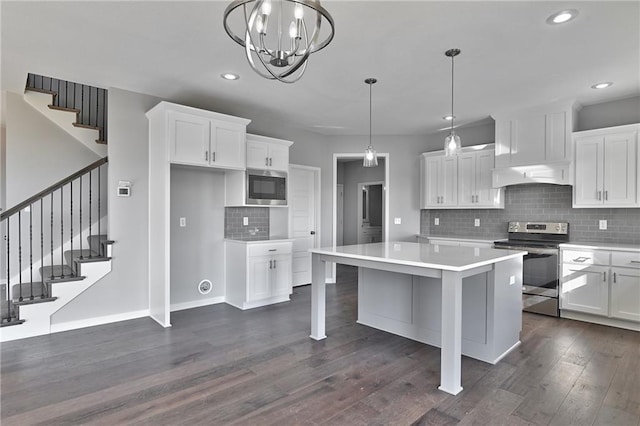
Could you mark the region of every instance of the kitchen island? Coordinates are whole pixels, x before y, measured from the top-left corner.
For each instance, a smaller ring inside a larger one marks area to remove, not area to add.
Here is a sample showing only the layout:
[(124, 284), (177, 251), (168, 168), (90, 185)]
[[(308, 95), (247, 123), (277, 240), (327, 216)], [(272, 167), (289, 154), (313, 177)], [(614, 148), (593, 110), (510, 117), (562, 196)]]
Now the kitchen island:
[(522, 259), (526, 252), (522, 251), (472, 247), (460, 247), (404, 242), (377, 243), (312, 249), (312, 297), (311, 338), (318, 340), (326, 338), (325, 331), (326, 276), (327, 262), (359, 266), (358, 291), (358, 322), (376, 328), (436, 346), (441, 347), (441, 382), (439, 389), (454, 395), (461, 391), (461, 354), (495, 364), (518, 344), (522, 321), (521, 317)]

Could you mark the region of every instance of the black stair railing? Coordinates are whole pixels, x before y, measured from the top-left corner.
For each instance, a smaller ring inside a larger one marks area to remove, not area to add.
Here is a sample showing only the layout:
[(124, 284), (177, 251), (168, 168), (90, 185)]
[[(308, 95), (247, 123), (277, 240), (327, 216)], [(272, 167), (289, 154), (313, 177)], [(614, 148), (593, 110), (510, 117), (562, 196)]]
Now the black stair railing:
[(26, 84), (27, 89), (54, 94), (52, 104), (55, 108), (69, 110), (77, 112), (77, 123), (83, 126), (99, 128), (100, 132), (100, 140), (105, 143), (107, 139), (107, 90), (84, 84), (28, 73)]
[[(93, 163), (0, 214), (0, 228), (3, 234), (4, 243), (1, 247), (3, 263), (6, 271), (5, 290), (0, 325), (6, 325), (18, 320), (13, 302), (27, 302), (50, 297), (50, 282), (72, 278), (78, 273), (75, 269), (64, 268), (66, 248), (71, 250), (71, 258), (74, 258), (74, 249), (79, 246), (80, 257), (93, 257), (88, 241), (82, 242), (98, 230), (98, 234), (103, 230), (103, 205), (107, 201), (106, 190), (107, 157)], [(87, 246), (89, 250), (83, 251)], [(45, 247), (49, 249), (47, 254)]]

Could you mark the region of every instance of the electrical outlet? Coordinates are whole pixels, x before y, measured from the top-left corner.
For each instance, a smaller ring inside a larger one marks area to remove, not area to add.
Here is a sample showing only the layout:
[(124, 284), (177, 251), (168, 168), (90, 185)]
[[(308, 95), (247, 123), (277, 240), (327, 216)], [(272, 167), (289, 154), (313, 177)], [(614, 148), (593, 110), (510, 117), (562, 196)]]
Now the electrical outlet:
[(474, 227), (479, 227), (480, 225), (480, 220), (479, 218), (475, 218), (474, 221)]
[(607, 230), (607, 220), (599, 220), (599, 230)]
[(435, 226), (439, 226), (440, 223), (439, 218), (434, 218), (434, 224)]
[(249, 217), (243, 217), (243, 224), (244, 226), (248, 226), (249, 223), (248, 218)]
[(401, 224), (401, 219), (400, 217), (396, 217), (395, 219), (394, 217), (394, 224), (399, 225)]
[(179, 222), (179, 226), (182, 227), (186, 227), (186, 218), (184, 217), (180, 217)]

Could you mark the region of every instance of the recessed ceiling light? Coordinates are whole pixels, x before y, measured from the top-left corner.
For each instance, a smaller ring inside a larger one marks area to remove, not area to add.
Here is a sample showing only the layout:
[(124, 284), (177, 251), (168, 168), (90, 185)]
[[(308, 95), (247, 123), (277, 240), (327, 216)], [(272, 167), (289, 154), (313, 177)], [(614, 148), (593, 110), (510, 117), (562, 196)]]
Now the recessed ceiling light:
[(221, 74), (221, 77), (226, 80), (237, 80), (239, 79), (239, 75), (232, 73), (225, 73)]
[(450, 121), (455, 118), (457, 117), (451, 115), (447, 115), (442, 117), (445, 120)]
[(563, 10), (559, 12), (555, 13), (547, 18), (546, 23), (550, 25), (554, 25), (558, 24), (565, 23), (573, 19), (578, 16), (578, 11), (574, 9), (570, 9), (566, 10)]
[(613, 83), (611, 82), (600, 82), (602, 83), (598, 83), (591, 86), (592, 89), (602, 89), (610, 87)]

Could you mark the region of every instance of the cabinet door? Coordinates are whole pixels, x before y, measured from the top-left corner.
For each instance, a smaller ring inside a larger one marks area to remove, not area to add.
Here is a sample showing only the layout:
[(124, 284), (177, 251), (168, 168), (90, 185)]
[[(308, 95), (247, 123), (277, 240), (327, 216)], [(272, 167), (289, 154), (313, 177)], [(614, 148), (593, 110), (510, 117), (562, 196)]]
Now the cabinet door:
[(234, 126), (219, 122), (211, 122), (211, 165), (219, 167), (240, 169), (244, 169), (246, 165), (245, 131), (238, 126)]
[(592, 314), (608, 316), (608, 280), (609, 268), (605, 267), (576, 265), (572, 264), (563, 264), (563, 272), (561, 294), (560, 299), (561, 305), (561, 309), (583, 312)]
[(637, 146), (635, 133), (623, 133), (604, 136), (604, 205), (626, 206), (637, 205), (637, 177), (636, 150)]
[(570, 154), (570, 148), (569, 137), (567, 133), (567, 112), (563, 111), (546, 114), (546, 128), (545, 147), (546, 161), (568, 161), (571, 159)]
[(270, 169), (288, 172), (289, 162), (289, 147), (284, 145), (276, 144), (270, 144), (269, 149), (269, 167)]
[(457, 156), (449, 157), (442, 156), (441, 161), (442, 165), (441, 170), (439, 186), (441, 194), (441, 205), (448, 206), (455, 206), (458, 204), (457, 171)]
[(426, 202), (424, 207), (441, 207), (440, 200), (441, 195), (439, 185), (441, 177), (441, 157), (427, 157), (424, 164), (425, 170), (423, 184), (425, 189), (424, 194)]
[(603, 180), (604, 176), (603, 167), (604, 163), (603, 152), (603, 137), (587, 137), (577, 139), (575, 143), (575, 181), (573, 190), (574, 192), (574, 204), (581, 207), (592, 206), (600, 206), (603, 202)]
[(545, 154), (544, 149), (546, 134), (545, 122), (546, 118), (545, 114), (538, 114), (520, 117), (512, 121), (511, 158), (511, 166), (533, 164), (539, 164), (545, 162)]
[(511, 120), (502, 120), (496, 119), (495, 126), (495, 167), (508, 167), (511, 163), (511, 130), (512, 124)]
[(170, 148), (170, 161), (174, 162), (201, 165), (209, 165), (209, 134), (210, 120), (202, 117), (186, 114), (174, 112), (168, 113), (168, 125)]
[(616, 318), (625, 319), (640, 322), (640, 269), (620, 268), (612, 268), (611, 299), (611, 309), (610, 316)]
[(471, 152), (458, 155), (458, 205), (473, 207), (476, 205), (476, 188), (477, 184), (476, 179), (476, 153)]
[(248, 139), (246, 144), (247, 150), (246, 154), (247, 160), (247, 168), (251, 168), (264, 169), (268, 168), (269, 162), (269, 155), (268, 144), (264, 142), (256, 141)]
[(501, 194), (501, 190), (492, 187), (492, 171), (494, 167), (494, 150), (488, 150), (486, 151), (480, 151), (476, 153), (475, 181), (476, 185), (476, 206), (494, 206), (501, 205), (502, 201), (500, 196)]
[(272, 270), (271, 256), (257, 256), (248, 258), (248, 265), (249, 271), (247, 284), (248, 288), (247, 301), (253, 301), (271, 297), (270, 278)]
[(290, 294), (292, 291), (292, 263), (291, 256), (284, 255), (273, 256), (274, 266), (272, 271), (271, 296), (286, 295)]

